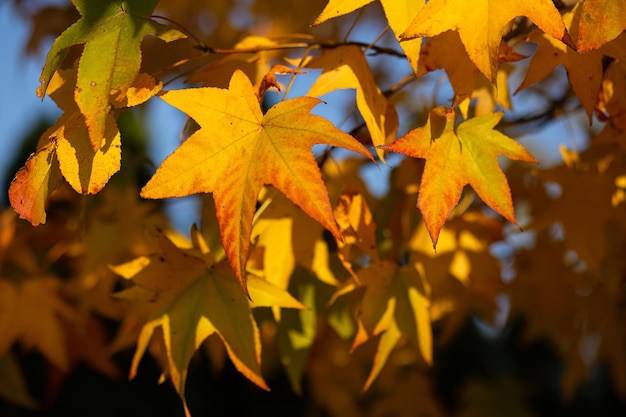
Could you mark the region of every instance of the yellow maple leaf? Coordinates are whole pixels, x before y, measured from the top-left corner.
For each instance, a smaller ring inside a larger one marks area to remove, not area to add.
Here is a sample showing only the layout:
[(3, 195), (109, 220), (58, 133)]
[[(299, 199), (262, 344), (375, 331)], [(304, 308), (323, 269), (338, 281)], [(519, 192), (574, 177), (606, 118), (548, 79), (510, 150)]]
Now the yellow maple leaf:
[[(423, 5), (423, 1), (407, 0), (379, 0), (382, 6), (389, 25), (398, 41), (400, 40), (400, 36)], [(313, 25), (320, 24), (330, 19), (350, 13), (371, 3), (374, 0), (330, 0), (324, 9), (314, 22)], [(399, 43), (405, 53), (413, 71), (417, 71), (418, 63), (422, 41), (418, 38)]]
[(167, 41), (184, 38), (185, 34), (158, 23), (151, 19), (151, 14), (159, 0), (140, 1), (134, 0), (110, 0), (95, 2), (80, 0), (74, 0), (74, 4), (81, 15), (80, 19), (61, 34), (54, 42), (49, 51), (40, 79), (42, 86), (37, 90), (39, 96), (43, 98), (48, 89), (51, 78), (73, 45), (84, 45), (78, 64), (78, 75), (76, 87), (72, 94), (81, 113), (84, 117), (89, 139), (94, 151), (101, 148), (107, 124), (107, 116), (111, 110), (111, 95), (119, 100), (131, 86), (140, 69), (142, 56), (140, 46), (144, 36), (153, 35)]
[[(89, 138), (89, 134), (85, 119), (72, 98), (77, 82), (77, 73), (75, 69), (57, 70), (47, 85), (47, 91), (50, 96), (64, 112), (54, 124), (41, 135), (37, 152), (30, 156), (25, 165), (18, 172), (10, 187), (9, 194), (11, 204), (21, 217), (36, 225), (45, 223), (46, 219), (45, 206), (47, 198), (58, 186), (61, 174), (75, 191), (82, 194), (96, 194), (107, 184), (112, 175), (119, 171), (121, 164), (121, 137), (113, 114), (106, 115), (100, 146), (94, 150)], [(135, 79), (125, 94), (121, 94), (112, 104), (119, 107), (131, 107), (141, 104), (156, 94), (163, 86), (150, 75), (141, 73)]]
[(457, 30), (470, 58), (478, 68), (492, 83), (496, 83), (497, 60), (498, 50), (502, 37), (502, 32), (506, 24), (517, 16), (526, 16), (547, 34), (571, 44), (571, 41), (558, 11), (551, 0), (534, 0), (507, 2), (496, 0), (479, 0), (475, 1), (457, 0), (431, 0), (422, 8), (418, 12), (414, 19), (401, 37), (405, 39), (428, 36), (432, 37), (448, 30)]
[(370, 157), (369, 152), (352, 137), (336, 128), (325, 119), (308, 113), (321, 100), (311, 97), (302, 97), (280, 102), (263, 114), (251, 83), (244, 73), (238, 71), (233, 74), (229, 89), (201, 88), (167, 92), (160, 97), (168, 103), (186, 112), (202, 126), (165, 160), (140, 193), (145, 198), (179, 197), (197, 193), (213, 193), (222, 242), (231, 266), (245, 291), (245, 264), (248, 255), (253, 216), (259, 192), (265, 183), (273, 185), (340, 240), (340, 234), (334, 219), (328, 195), (311, 150), (312, 145), (321, 143), (345, 148)]
[[(306, 63), (306, 67), (313, 68), (323, 68), (323, 72), (311, 87), (308, 94), (314, 96), (320, 96), (339, 89), (356, 88), (356, 101), (357, 107), (363, 118), (370, 134), (372, 143), (376, 146), (383, 145), (395, 139), (398, 126), (398, 117), (394, 106), (384, 95), (378, 87), (362, 50), (358, 47), (351, 45), (327, 50), (319, 57), (314, 58)], [(384, 161), (384, 153), (382, 149), (377, 148), (378, 157)]]
[(255, 221), (252, 231), (252, 238), (256, 244), (255, 252), (262, 254), (262, 275), (271, 283), (282, 289), (288, 289), (291, 276), (297, 265), (304, 267), (322, 281), (332, 285), (337, 285), (337, 280), (329, 267), (329, 251), (328, 246), (323, 237), (323, 227), (300, 210), (284, 196), (273, 191), (277, 194), (266, 196), (265, 201), (271, 200), (270, 204)]
[[(502, 66), (498, 68), (497, 76), (499, 88), (499, 95), (497, 90), (478, 70), (467, 54), (457, 32), (451, 31), (446, 31), (434, 37), (430, 38), (422, 49), (420, 59), (420, 67), (416, 75), (420, 76), (438, 69), (444, 69), (447, 75), (455, 94), (453, 106), (458, 104), (462, 113), (466, 118), (470, 98), (479, 98), (477, 106), (479, 115), (494, 112), (496, 102), (504, 107), (510, 108), (509, 96), (506, 80), (511, 68)], [(498, 57), (498, 62), (508, 62), (517, 61), (526, 57), (517, 53), (505, 42), (501, 41)], [(487, 112), (485, 108), (490, 108)]]
[(505, 177), (498, 163), (497, 157), (502, 154), (511, 159), (532, 162), (537, 162), (522, 146), (492, 128), (502, 119), (502, 113), (495, 113), (474, 118), (466, 121), (455, 127), (456, 113), (451, 109), (437, 107), (431, 111), (427, 124), (411, 131), (396, 141), (383, 147), (387, 150), (402, 153), (411, 157), (427, 159), (419, 189), (418, 206), (422, 213), (434, 246), (436, 246), (441, 228), (458, 202), (465, 185), (469, 184), (488, 206), (516, 225), (510, 190)]
[(111, 267), (113, 271), (124, 278), (132, 280), (136, 285), (117, 294), (118, 298), (129, 300), (135, 303), (136, 316), (128, 315), (125, 320), (137, 320), (137, 316), (145, 322), (140, 332), (136, 350), (131, 367), (131, 378), (135, 375), (140, 361), (156, 329), (162, 327), (167, 359), (167, 371), (184, 403), (184, 390), (188, 365), (193, 354), (207, 337), (215, 333), (220, 336), (235, 367), (244, 375), (261, 388), (268, 389), (267, 385), (260, 373), (261, 350), (259, 332), (251, 313), (251, 307), (266, 306), (277, 306), (291, 308), (306, 308), (286, 292), (259, 278), (250, 277), (248, 284), (254, 303), (250, 302), (242, 292), (226, 262), (215, 262), (198, 230), (192, 229), (193, 244), (192, 248), (180, 248), (162, 233), (157, 234), (157, 252), (151, 255), (139, 257), (127, 263)]
[(406, 335), (416, 343), (423, 358), (428, 363), (432, 363), (432, 335), (430, 315), (430, 287), (415, 267), (400, 267), (391, 261), (383, 260), (359, 271), (358, 276), (365, 290), (359, 309), (357, 319), (359, 328), (353, 344), (353, 348), (359, 346), (374, 336), (382, 334), (370, 373), (363, 389), (368, 389), (382, 369), (389, 355), (400, 339), (402, 335)]

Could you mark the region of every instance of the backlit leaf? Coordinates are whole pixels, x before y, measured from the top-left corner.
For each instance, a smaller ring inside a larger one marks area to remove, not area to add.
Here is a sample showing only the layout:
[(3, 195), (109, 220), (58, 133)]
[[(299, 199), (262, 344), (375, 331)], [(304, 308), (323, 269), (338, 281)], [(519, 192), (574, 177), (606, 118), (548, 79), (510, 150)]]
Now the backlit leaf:
[[(193, 354), (207, 337), (216, 332), (220, 336), (236, 369), (261, 388), (269, 389), (260, 373), (261, 348), (258, 329), (251, 313), (251, 306), (275, 306), (298, 308), (305, 308), (287, 293), (258, 278), (253, 278), (248, 281), (251, 296), (258, 299), (257, 303), (251, 305), (235, 279), (229, 266), (226, 262), (213, 263), (210, 258), (202, 255), (201, 248), (196, 246), (186, 249), (177, 246), (162, 233), (157, 233), (158, 250), (155, 254), (138, 258), (130, 262), (111, 268), (118, 274), (132, 281), (137, 285), (117, 294), (119, 298), (134, 301), (136, 310), (145, 323), (141, 330), (131, 370), (131, 377), (135, 375), (139, 363), (156, 328), (162, 328), (168, 362), (166, 371), (183, 400), (188, 364)], [(198, 243), (202, 238), (193, 230)]]
[[(559, 65), (563, 65), (566, 70), (572, 89), (585, 109), (591, 122), (593, 109), (596, 102), (601, 85), (603, 74), (603, 57), (606, 55), (626, 61), (626, 34), (615, 40), (587, 53), (580, 53), (570, 48), (562, 42), (537, 30), (528, 35), (528, 40), (537, 44), (538, 48), (528, 67), (527, 72), (522, 84), (518, 87), (518, 91), (527, 87), (545, 78)], [(573, 9), (562, 16), (567, 27), (575, 34), (576, 24), (581, 18), (582, 3), (578, 3)]]
[(359, 280), (366, 289), (359, 310), (357, 318), (359, 325), (359, 330), (354, 341), (353, 347), (357, 347), (372, 337), (382, 333), (372, 369), (365, 385), (364, 390), (368, 389), (382, 369), (389, 355), (400, 339), (403, 334), (416, 343), (423, 358), (428, 363), (432, 363), (432, 336), (429, 311), (430, 303), (430, 288), (414, 267), (400, 267), (389, 261), (384, 260), (359, 271)]
[[(312, 68), (323, 68), (322, 72), (307, 94), (314, 96), (320, 96), (339, 89), (352, 88), (356, 89), (356, 101), (357, 107), (363, 118), (371, 137), (372, 143), (376, 146), (388, 143), (395, 139), (398, 126), (397, 114), (393, 105), (384, 95), (378, 87), (362, 50), (355, 46), (345, 46), (326, 51), (323, 55), (307, 62), (306, 66)], [(382, 149), (377, 149), (378, 157), (384, 161), (384, 153)]]
[(30, 156), (25, 165), (18, 171), (9, 188), (9, 197), (11, 205), (21, 218), (28, 220), (34, 226), (45, 223), (46, 219), (45, 205), (49, 196), (58, 186), (61, 178), (56, 151), (56, 142), (51, 142)]
[(141, 195), (145, 198), (179, 197), (204, 192), (213, 192), (222, 243), (235, 275), (245, 290), (245, 265), (249, 250), (252, 220), (259, 192), (265, 183), (273, 185), (340, 240), (340, 234), (332, 213), (332, 208), (317, 165), (311, 151), (311, 146), (321, 143), (345, 148), (369, 156), (369, 152), (353, 138), (336, 128), (327, 120), (308, 112), (321, 101), (311, 97), (302, 97), (281, 102), (272, 107), (263, 115), (250, 81), (242, 72), (236, 71), (232, 77), (229, 89), (203, 88), (167, 92), (161, 97), (168, 103), (186, 112), (202, 126), (171, 155), (166, 159), (143, 189)]
[[(400, 40), (400, 36), (423, 5), (423, 0), (380, 0), (387, 20), (397, 40)], [(372, 2), (374, 0), (330, 0), (322, 12), (316, 19), (313, 25), (320, 24), (330, 19), (347, 14), (363, 7)], [(423, 41), (419, 38), (401, 42), (400, 45), (406, 54), (413, 71), (417, 71), (417, 65), (422, 42)]]
[(497, 155), (504, 155), (511, 159), (532, 162), (536, 161), (522, 146), (506, 136), (493, 129), (502, 117), (502, 112), (478, 117), (466, 121), (455, 127), (455, 111), (438, 106), (431, 112), (426, 125), (415, 129), (391, 144), (384, 146), (387, 150), (401, 153), (416, 158), (427, 159), (420, 186), (417, 204), (423, 215), (434, 246), (436, 246), (441, 228), (459, 201), (464, 186), (469, 184), (488, 206), (516, 225), (510, 190), (505, 177), (498, 163)]
[(38, 95), (43, 98), (53, 74), (61, 63), (72, 45), (84, 44), (78, 67), (78, 79), (74, 96), (77, 104), (86, 121), (91, 145), (95, 151), (101, 147), (104, 135), (107, 116), (111, 108), (110, 94), (124, 94), (139, 72), (141, 61), (140, 43), (146, 35), (153, 35), (167, 41), (183, 38), (183, 34), (177, 30), (171, 29), (152, 20), (150, 15), (159, 0), (104, 0), (100, 1), (74, 0), (75, 5), (82, 17), (57, 38), (50, 49), (40, 79), (42, 85), (38, 89)]
[(502, 31), (507, 23), (518, 16), (526, 16), (547, 34), (571, 44), (571, 41), (558, 11), (551, 0), (532, 0), (511, 2), (504, 4), (498, 0), (478, 0), (474, 1), (458, 0), (431, 0), (420, 10), (402, 36), (403, 40), (426, 36), (432, 37), (448, 30), (457, 30), (470, 58), (478, 68), (492, 83), (496, 83), (497, 56), (502, 37)]

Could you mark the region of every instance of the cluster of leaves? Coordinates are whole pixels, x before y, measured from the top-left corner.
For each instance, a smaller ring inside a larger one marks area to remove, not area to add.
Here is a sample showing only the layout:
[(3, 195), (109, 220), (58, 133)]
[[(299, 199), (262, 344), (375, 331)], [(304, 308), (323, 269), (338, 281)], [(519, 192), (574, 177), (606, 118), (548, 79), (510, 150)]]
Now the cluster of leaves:
[[(129, 374), (133, 378), (146, 351), (155, 357), (185, 403), (185, 381), (192, 356), (216, 333), (235, 368), (256, 385), (268, 390), (260, 364), (263, 350), (274, 350), (297, 393), (306, 377), (311, 395), (333, 415), (360, 415), (359, 391), (380, 388), (383, 400), (368, 410), (374, 415), (397, 413), (416, 389), (431, 400), (420, 405), (430, 415), (445, 415), (434, 399), (427, 371), (433, 362), (433, 350), (451, 338), (470, 314), (490, 322), (498, 312), (497, 297), (506, 294), (512, 317), (526, 317), (528, 339), (549, 338), (568, 362), (562, 389), (570, 396), (596, 363), (611, 363), (616, 391), (626, 396), (625, 274), (626, 218), (626, 151), (624, 129), (626, 74), (626, 5), (592, 0), (558, 8), (549, 0), (513, 2), (450, 0), (411, 1), (333, 0), (299, 20), (275, 13), (273, 33), (253, 37), (222, 27), (201, 43), (194, 34), (195, 2), (173, 5), (155, 0), (73, 0), (80, 15), (52, 44), (42, 71), (39, 97), (50, 96), (63, 112), (16, 175), (9, 189), (11, 206), (0, 216), (0, 376), (0, 396), (32, 407), (15, 354), (15, 345), (38, 350), (53, 366), (65, 372), (83, 360), (112, 378), (120, 372), (110, 358), (112, 353), (137, 345)], [(189, 115), (182, 145), (163, 162), (145, 185), (133, 178), (116, 187), (104, 187), (120, 169), (125, 138), (119, 132), (118, 117), (153, 100), (161, 100)], [(584, 150), (562, 149), (562, 163), (545, 170), (519, 142), (502, 133), (558, 118), (581, 125), (594, 123)], [(201, 195), (201, 223), (185, 237), (171, 229), (160, 205), (144, 200)], [(316, 110), (345, 88), (356, 91), (345, 118), (356, 121), (354, 130), (339, 129)], [(345, 22), (353, 20), (356, 34), (365, 9), (391, 28), (366, 44), (340, 35)], [(518, 90), (540, 98), (546, 109), (520, 116), (507, 88), (523, 72)], [(394, 160), (386, 190), (376, 198), (362, 176), (364, 169)], [(432, 72), (446, 70), (450, 96), (441, 99)], [(320, 34), (285, 35), (292, 29), (303, 32), (316, 13)], [(289, 99), (300, 79), (314, 76), (305, 93)], [(393, 383), (407, 366), (416, 371), (405, 387)], [(112, 337), (105, 331), (101, 318), (120, 323)], [(217, 16), (233, 11), (225, 2), (210, 11)], [(559, 64), (566, 68), (568, 83), (552, 73)], [(515, 209), (523, 213), (525, 233), (517, 225)], [(51, 208), (65, 204), (71, 209), (51, 216)], [(501, 168), (501, 154), (507, 157), (509, 181)], [(97, 194), (81, 206), (77, 194)], [(186, 84), (177, 89), (165, 88), (183, 77)], [(269, 105), (274, 90), (282, 91), (279, 101)], [(520, 53), (537, 44), (532, 59)], [(369, 345), (373, 356), (358, 356)]]

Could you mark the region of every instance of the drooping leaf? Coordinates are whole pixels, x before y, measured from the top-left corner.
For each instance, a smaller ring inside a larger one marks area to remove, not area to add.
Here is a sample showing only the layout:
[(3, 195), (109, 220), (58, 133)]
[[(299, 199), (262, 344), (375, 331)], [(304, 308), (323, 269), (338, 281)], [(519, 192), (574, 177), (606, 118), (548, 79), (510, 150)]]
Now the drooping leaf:
[[(94, 194), (99, 192), (107, 183), (112, 175), (119, 171), (121, 160), (121, 137), (112, 114), (106, 115), (106, 123), (101, 145), (95, 152), (90, 143), (88, 131), (84, 117), (71, 97), (76, 86), (76, 70), (57, 70), (49, 82), (48, 93), (64, 112), (55, 123), (40, 138), (37, 152), (31, 156), (24, 167), (19, 171), (10, 188), (9, 194), (11, 204), (21, 217), (27, 219), (34, 225), (46, 222), (45, 203), (50, 194), (58, 185), (62, 174), (76, 192), (84, 194)], [(128, 107), (140, 104), (158, 92), (163, 85), (147, 74), (140, 74), (135, 79), (120, 102), (113, 103), (114, 105)]]
[(434, 246), (436, 246), (440, 230), (459, 200), (464, 186), (469, 184), (488, 206), (516, 225), (510, 190), (505, 177), (498, 163), (497, 155), (504, 155), (511, 159), (532, 162), (536, 161), (523, 147), (508, 137), (493, 129), (502, 117), (502, 112), (478, 117), (466, 121), (455, 127), (456, 116), (454, 110), (438, 107), (431, 111), (427, 125), (415, 129), (391, 144), (384, 146), (387, 150), (401, 153), (416, 158), (427, 159), (420, 186), (417, 204), (423, 215)]
[[(413, 18), (424, 4), (422, 0), (380, 0), (387, 20), (397, 40), (400, 41), (400, 36), (410, 23)], [(314, 22), (313, 25), (320, 24), (330, 19), (350, 13), (371, 3), (374, 0), (330, 0), (324, 9)], [(413, 71), (417, 71), (418, 63), (422, 41), (420, 38), (413, 39), (399, 43), (405, 53)]]
[(50, 195), (58, 186), (61, 178), (56, 151), (56, 142), (51, 142), (30, 156), (25, 165), (18, 171), (9, 188), (9, 196), (10, 204), (20, 217), (27, 220), (34, 226), (46, 223), (46, 217), (45, 207), (47, 199)]
[[(310, 89), (308, 94), (314, 96), (320, 96), (339, 89), (352, 88), (356, 89), (356, 101), (357, 107), (363, 118), (371, 137), (372, 143), (376, 146), (383, 145), (395, 139), (398, 126), (398, 120), (396, 111), (393, 105), (383, 94), (377, 84), (361, 49), (355, 46), (345, 46), (326, 51), (322, 55), (307, 62), (306, 66), (310, 68), (322, 68), (323, 72)], [(378, 157), (384, 161), (384, 153), (382, 149), (377, 149)]]
[(457, 30), (470, 58), (478, 68), (492, 83), (496, 83), (497, 59), (498, 51), (502, 37), (502, 32), (506, 24), (517, 16), (526, 16), (546, 33), (569, 44), (571, 41), (558, 11), (551, 0), (533, 0), (512, 2), (505, 4), (497, 0), (479, 0), (470, 2), (463, 0), (431, 0), (420, 10), (401, 37), (405, 39), (428, 36), (432, 37), (448, 30)]
[(73, 45), (85, 44), (78, 64), (78, 78), (74, 98), (85, 119), (91, 145), (95, 151), (102, 146), (107, 116), (111, 108), (111, 95), (117, 96), (124, 95), (139, 72), (141, 61), (140, 43), (146, 35), (153, 35), (167, 41), (186, 37), (180, 32), (151, 20), (151, 13), (159, 0), (104, 0), (100, 1), (74, 0), (75, 5), (82, 17), (59, 36), (50, 49), (40, 79), (42, 85), (38, 89), (38, 95), (43, 98), (53, 75)]
[(167, 92), (161, 97), (168, 103), (186, 112), (202, 126), (173, 153), (163, 163), (140, 193), (145, 198), (179, 197), (204, 192), (213, 192), (222, 243), (235, 275), (245, 290), (245, 264), (248, 254), (253, 215), (259, 192), (264, 184), (273, 185), (339, 239), (340, 237), (328, 196), (310, 148), (321, 143), (345, 148), (371, 157), (368, 151), (352, 137), (339, 130), (326, 120), (308, 112), (321, 101), (311, 97), (302, 97), (277, 103), (263, 115), (250, 80), (240, 71), (233, 73), (229, 89), (201, 88)]
[(90, 146), (88, 130), (83, 115), (77, 112), (62, 125), (54, 134), (56, 142), (56, 152), (61, 172), (73, 189), (82, 194), (97, 194), (109, 180), (112, 175), (119, 171), (121, 160), (121, 136), (112, 115), (107, 115), (105, 128), (102, 133), (102, 143), (99, 149), (95, 150)]
[[(131, 369), (132, 378), (156, 328), (162, 328), (167, 358), (167, 372), (183, 401), (188, 364), (193, 354), (207, 337), (216, 332), (220, 336), (236, 369), (261, 388), (268, 389), (267, 385), (260, 373), (261, 348), (258, 328), (251, 314), (251, 307), (262, 306), (278, 306), (292, 308), (306, 308), (286, 292), (256, 277), (250, 278), (248, 283), (251, 296), (256, 302), (252, 305), (242, 291), (226, 262), (214, 263), (210, 253), (203, 253), (206, 248), (206, 242), (191, 248), (181, 248), (161, 233), (157, 234), (157, 243), (159, 248), (154, 255), (140, 257), (127, 263), (113, 267), (114, 272), (132, 281), (136, 286), (118, 293), (117, 297), (135, 302), (137, 314), (144, 323), (139, 338)], [(202, 242), (202, 237), (193, 229), (195, 243)]]

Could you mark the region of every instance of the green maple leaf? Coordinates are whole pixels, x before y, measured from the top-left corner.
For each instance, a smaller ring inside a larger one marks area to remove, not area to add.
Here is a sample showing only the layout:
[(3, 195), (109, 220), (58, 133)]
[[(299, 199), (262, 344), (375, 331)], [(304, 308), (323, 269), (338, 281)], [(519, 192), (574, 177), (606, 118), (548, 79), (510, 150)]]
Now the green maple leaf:
[[(194, 353), (208, 336), (216, 333), (220, 336), (235, 367), (251, 381), (261, 388), (269, 389), (260, 372), (261, 346), (259, 331), (251, 313), (251, 307), (272, 306), (291, 308), (307, 308), (286, 292), (264, 280), (253, 276), (248, 277), (250, 294), (254, 302), (250, 301), (242, 291), (227, 262), (217, 261), (195, 227), (192, 231), (193, 248), (188, 249), (179, 247), (162, 233), (157, 234), (157, 252), (148, 256), (142, 256), (130, 262), (112, 267), (115, 273), (133, 281), (135, 286), (116, 294), (118, 298), (133, 301), (134, 311), (145, 322), (140, 332), (131, 371), (133, 377), (156, 328), (161, 326), (166, 349), (167, 367), (166, 371), (184, 403), (184, 390), (188, 365)], [(135, 320), (130, 314), (128, 320)]]
[(44, 96), (53, 75), (73, 45), (85, 44), (78, 65), (78, 78), (74, 94), (74, 98), (86, 120), (90, 140), (94, 149), (99, 149), (103, 139), (107, 115), (111, 107), (110, 102), (111, 96), (124, 95), (139, 72), (141, 61), (140, 43), (146, 35), (153, 35), (169, 42), (186, 36), (182, 33), (151, 20), (151, 14), (159, 0), (72, 0), (82, 17), (59, 36), (50, 49), (40, 79), (41, 85), (37, 90), (39, 98)]

